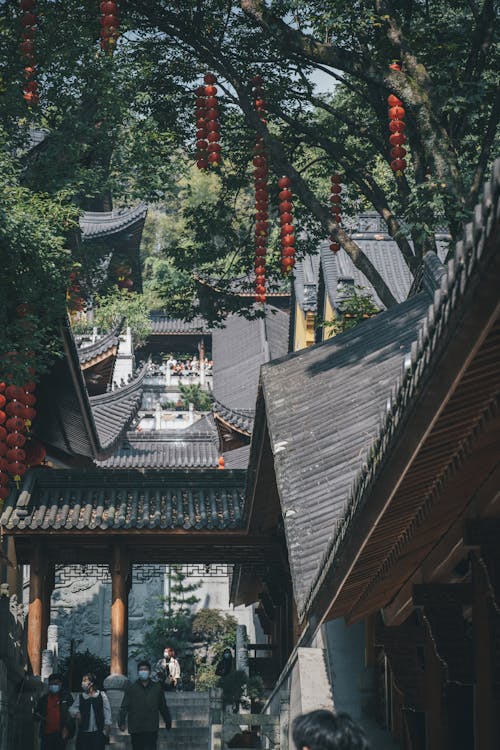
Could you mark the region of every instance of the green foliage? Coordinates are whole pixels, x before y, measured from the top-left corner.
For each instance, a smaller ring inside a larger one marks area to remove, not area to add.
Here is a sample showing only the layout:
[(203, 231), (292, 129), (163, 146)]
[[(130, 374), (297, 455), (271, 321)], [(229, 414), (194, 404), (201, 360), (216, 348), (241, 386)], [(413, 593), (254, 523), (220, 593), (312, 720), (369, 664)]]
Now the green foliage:
[(212, 400), (207, 392), (203, 390), (199, 384), (180, 385), (180, 386), (181, 397), (184, 408), (188, 408), (190, 403), (192, 403), (196, 411), (210, 411)]
[(93, 673), (97, 679), (97, 687), (102, 688), (104, 679), (110, 674), (109, 663), (98, 655), (94, 654), (87, 649), (85, 652), (75, 652), (73, 656), (69, 656), (59, 662), (58, 669), (65, 677), (68, 683), (68, 688), (73, 691), (80, 691), (82, 678), (86, 673)]
[[(65, 288), (73, 262), (71, 253), (67, 248), (67, 238), (74, 229), (78, 213), (64, 192), (53, 195), (29, 190), (21, 185), (20, 166), (8, 152), (11, 143), (7, 142), (0, 149), (0, 255), (2, 262), (2, 292), (0, 302), (0, 326), (3, 334), (0, 349), (0, 379), (20, 383), (31, 378), (29, 370), (33, 366), (36, 378), (47, 369), (54, 356), (59, 353), (54, 337), (54, 329), (62, 320), (65, 309)], [(20, 304), (28, 306), (21, 318), (18, 313)], [(5, 134), (0, 131), (0, 139)]]
[(361, 322), (377, 314), (379, 310), (374, 303), (371, 294), (364, 289), (363, 287), (356, 285), (350, 294), (343, 299), (339, 309), (334, 319), (321, 324), (324, 328), (332, 331), (334, 335), (341, 333), (355, 327)]
[(219, 678), (215, 672), (215, 665), (203, 663), (196, 667), (195, 690), (198, 692), (203, 692), (216, 687), (219, 685)]
[(150, 317), (150, 312), (155, 306), (152, 294), (141, 294), (113, 287), (106, 295), (96, 297), (95, 323), (102, 331), (108, 331), (117, 325), (125, 317), (126, 325), (130, 326), (135, 346), (139, 347), (144, 344), (152, 329)]

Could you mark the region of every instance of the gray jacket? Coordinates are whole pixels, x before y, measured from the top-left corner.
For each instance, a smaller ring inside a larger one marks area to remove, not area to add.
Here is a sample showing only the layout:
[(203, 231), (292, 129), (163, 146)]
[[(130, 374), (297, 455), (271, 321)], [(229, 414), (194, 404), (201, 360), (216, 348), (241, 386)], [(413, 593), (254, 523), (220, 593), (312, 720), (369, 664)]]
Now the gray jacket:
[(138, 680), (126, 689), (120, 709), (118, 722), (120, 726), (125, 724), (126, 717), (128, 717), (128, 730), (130, 734), (157, 731), (159, 727), (159, 713), (163, 717), (167, 729), (171, 729), (171, 715), (165, 700), (164, 692), (160, 684), (150, 680), (145, 684)]

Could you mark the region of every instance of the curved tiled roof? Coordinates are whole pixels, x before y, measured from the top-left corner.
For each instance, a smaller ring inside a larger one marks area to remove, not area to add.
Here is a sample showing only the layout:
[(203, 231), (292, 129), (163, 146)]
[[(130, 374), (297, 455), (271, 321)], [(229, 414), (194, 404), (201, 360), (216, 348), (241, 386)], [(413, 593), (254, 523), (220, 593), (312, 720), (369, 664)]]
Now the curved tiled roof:
[(147, 205), (141, 204), (133, 208), (127, 208), (106, 212), (84, 212), (80, 219), (80, 227), (82, 234), (83, 240), (93, 240), (102, 238), (129, 230), (137, 224), (144, 222), (147, 212)]
[(216, 400), (212, 406), (213, 414), (234, 429), (248, 436), (252, 434), (255, 412), (256, 411), (252, 409), (240, 410), (230, 409)]
[(128, 432), (126, 438), (115, 452), (107, 460), (100, 462), (96, 462), (98, 466), (105, 468), (124, 469), (137, 468), (156, 469), (179, 468), (217, 468), (219, 455), (214, 430), (196, 434), (190, 433), (185, 435), (185, 430), (160, 430), (143, 432)]
[(211, 334), (212, 332), (208, 326), (204, 318), (197, 316), (192, 321), (187, 321), (180, 319), (171, 318), (165, 315), (151, 314), (151, 322), (152, 326), (151, 331), (151, 335), (160, 334)]
[(43, 531), (56, 530), (60, 533), (87, 530), (98, 532), (135, 529), (152, 530), (184, 529), (199, 530), (221, 530), (242, 528), (241, 514), (245, 479), (245, 472), (208, 470), (196, 478), (188, 471), (154, 472), (150, 473), (102, 470), (90, 471), (44, 470), (32, 471), (24, 481), (20, 493), (13, 492), (7, 501), (1, 519), (2, 526), (9, 530)]
[(88, 362), (104, 354), (114, 348), (117, 348), (119, 344), (119, 335), (123, 326), (123, 319), (116, 328), (99, 338), (93, 343), (86, 345), (78, 346), (77, 350), (80, 363), (84, 365)]
[[(385, 306), (366, 277), (354, 264), (347, 252), (342, 248), (336, 253), (331, 253), (328, 240), (319, 244), (317, 253), (306, 257), (297, 263), (294, 276), (294, 291), (297, 302), (304, 311), (317, 309), (319, 281), (321, 269), (326, 292), (334, 310), (341, 299), (338, 287), (340, 279), (350, 279), (356, 285), (368, 290), (378, 308), (382, 310)], [(396, 242), (389, 235), (385, 224), (377, 213), (367, 212), (357, 217), (357, 226), (350, 235), (378, 271), (394, 296), (397, 302), (401, 302), (409, 296), (413, 278)], [(437, 233), (436, 240), (439, 256), (444, 258), (448, 244), (448, 236), (442, 233)]]
[(89, 397), (90, 404), (99, 439), (103, 452), (107, 453), (115, 446), (136, 415), (141, 405), (142, 397), (143, 382), (147, 369), (145, 365), (138, 376), (126, 386), (101, 395)]

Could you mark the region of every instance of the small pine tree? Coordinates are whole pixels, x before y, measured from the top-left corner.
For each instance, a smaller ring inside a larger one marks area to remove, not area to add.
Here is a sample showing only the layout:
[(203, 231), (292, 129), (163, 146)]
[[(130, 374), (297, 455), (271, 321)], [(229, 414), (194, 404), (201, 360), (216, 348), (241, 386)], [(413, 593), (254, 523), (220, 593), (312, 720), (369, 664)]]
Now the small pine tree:
[(186, 683), (192, 682), (192, 677), (194, 673), (194, 666), (192, 642), (192, 625), (193, 617), (192, 610), (199, 600), (195, 593), (201, 585), (201, 581), (194, 581), (190, 582), (181, 565), (170, 565), (168, 569), (168, 594), (162, 601), (162, 608), (156, 617), (149, 621), (149, 626), (144, 637), (144, 649), (150, 658), (153, 664), (163, 655), (163, 651), (166, 646), (171, 646), (175, 651), (181, 667), (181, 682)]

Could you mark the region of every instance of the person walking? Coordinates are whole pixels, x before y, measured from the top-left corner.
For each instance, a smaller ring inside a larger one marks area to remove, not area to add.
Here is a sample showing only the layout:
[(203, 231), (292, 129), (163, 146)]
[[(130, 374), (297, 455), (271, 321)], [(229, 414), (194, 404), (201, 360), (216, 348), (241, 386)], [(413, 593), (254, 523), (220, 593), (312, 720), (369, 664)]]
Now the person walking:
[(40, 722), (39, 732), (40, 736), (40, 750), (65, 750), (67, 740), (74, 735), (75, 723), (69, 712), (70, 707), (74, 701), (70, 692), (63, 689), (62, 684), (62, 676), (58, 673), (52, 673), (48, 679), (48, 691), (39, 698), (34, 711), (34, 720)]
[(76, 698), (70, 709), (70, 713), (78, 722), (78, 734), (76, 744), (76, 750), (104, 750), (110, 732), (112, 721), (111, 708), (107, 695), (96, 688), (96, 676), (92, 673), (88, 673), (82, 677), (81, 687), (82, 691)]
[(144, 660), (138, 663), (138, 679), (126, 689), (120, 709), (118, 723), (120, 730), (125, 732), (125, 723), (128, 718), (128, 731), (131, 737), (133, 750), (156, 750), (159, 725), (159, 714), (161, 714), (167, 729), (171, 729), (171, 715), (165, 700), (164, 691), (160, 683), (151, 681), (151, 666), (149, 662)]

